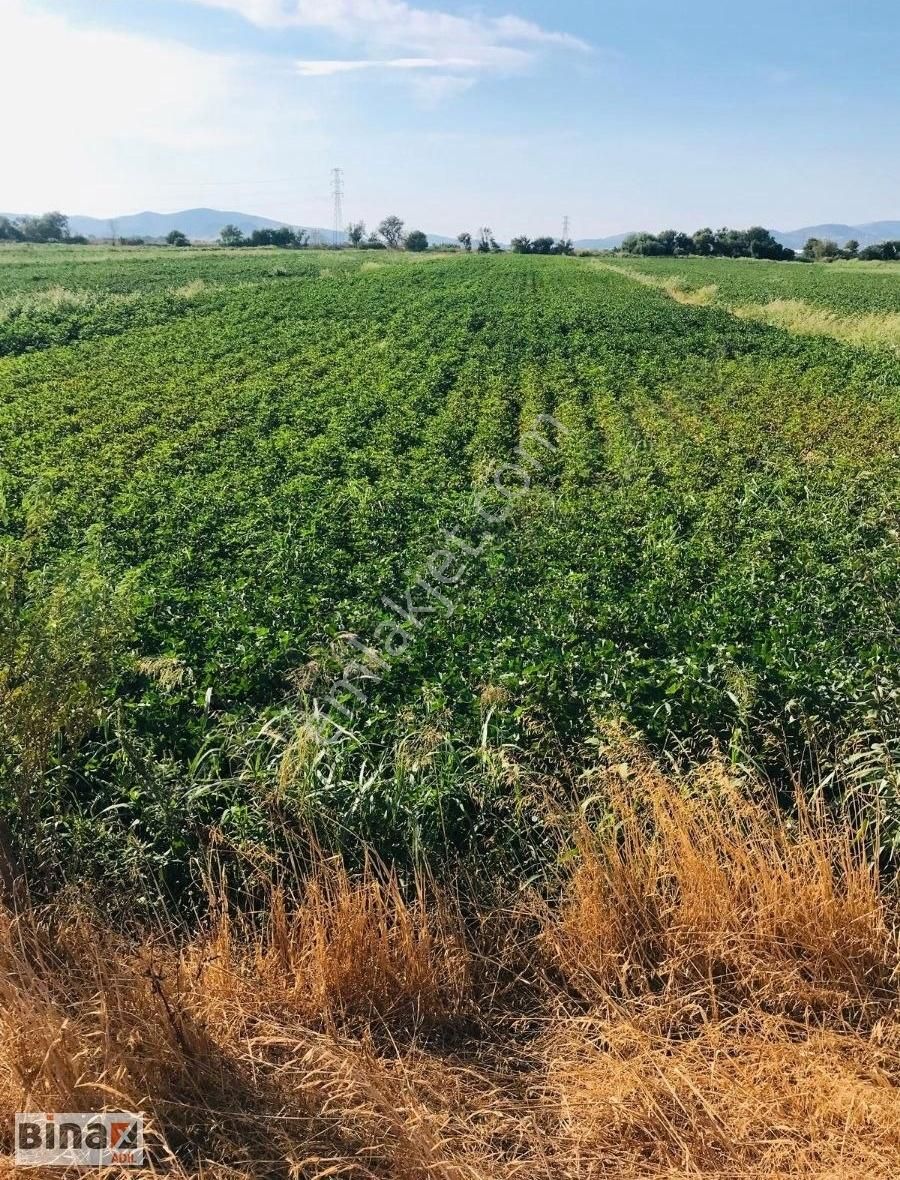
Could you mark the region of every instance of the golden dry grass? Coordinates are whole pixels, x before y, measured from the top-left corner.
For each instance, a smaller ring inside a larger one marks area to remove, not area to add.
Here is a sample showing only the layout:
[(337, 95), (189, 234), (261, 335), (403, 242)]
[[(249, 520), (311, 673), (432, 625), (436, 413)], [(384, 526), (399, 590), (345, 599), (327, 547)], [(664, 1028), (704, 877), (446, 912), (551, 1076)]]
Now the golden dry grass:
[(661, 290), (674, 300), (682, 304), (692, 306), (709, 306), (715, 303), (719, 288), (717, 284), (711, 284), (692, 289), (685, 286), (684, 281), (676, 276), (659, 277), (636, 270), (628, 269), (612, 264), (595, 261), (591, 264), (597, 268), (616, 272), (644, 285)]
[(256, 910), (233, 906), (211, 888), (211, 916), (202, 931), (158, 930), (137, 938), (116, 931), (73, 903), (3, 914), (0, 923), (0, 1090), (6, 1151), (15, 1109), (142, 1109), (148, 1114), (153, 1168), (179, 1178), (391, 1177), (400, 1180), (588, 1180), (617, 1177), (888, 1177), (900, 1174), (900, 1018), (896, 908), (892, 891), (854, 842), (849, 829), (810, 807), (790, 822), (715, 765), (675, 782), (634, 748), (624, 747), (593, 782), (557, 883), (540, 891), (509, 884), (504, 901), (480, 902), (428, 880), (406, 881), (372, 863), (356, 874), (323, 855), (293, 889), (269, 883)]
[[(763, 323), (800, 335), (829, 336), (842, 342), (866, 349), (888, 349), (900, 353), (900, 312), (876, 312), (852, 314), (841, 314), (828, 308), (813, 305), (801, 300), (775, 299), (765, 303), (721, 306), (735, 316)], [(675, 276), (655, 276), (636, 270), (594, 261), (593, 266), (619, 273), (639, 283), (660, 290), (679, 303), (694, 306), (709, 306), (717, 302), (718, 286), (714, 284), (695, 289), (686, 288), (682, 279)]]
[(843, 342), (865, 348), (887, 348), (900, 353), (900, 312), (879, 312), (842, 315), (827, 308), (814, 306), (800, 300), (779, 299), (763, 304), (752, 304), (732, 308), (733, 313), (743, 318), (752, 319), (799, 334), (830, 336)]

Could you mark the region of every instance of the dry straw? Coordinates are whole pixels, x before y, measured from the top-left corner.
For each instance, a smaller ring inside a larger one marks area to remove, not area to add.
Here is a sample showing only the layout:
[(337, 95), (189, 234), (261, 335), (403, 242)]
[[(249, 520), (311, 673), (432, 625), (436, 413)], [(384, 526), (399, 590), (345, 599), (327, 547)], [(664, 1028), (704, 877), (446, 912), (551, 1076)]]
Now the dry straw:
[(578, 1180), (633, 1176), (886, 1177), (900, 1174), (900, 1019), (896, 909), (893, 893), (855, 840), (852, 826), (810, 806), (787, 820), (753, 788), (712, 765), (678, 781), (666, 776), (640, 750), (624, 745), (592, 780), (555, 885), (536, 890), (493, 886), (489, 902), (422, 877), (408, 882), (371, 860), (358, 873), (319, 853), (301, 881), (261, 884), (256, 908), (234, 906), (211, 884), (211, 915), (204, 928), (127, 935), (70, 904), (4, 914), (0, 926), (0, 1096), (7, 1136), (15, 1109), (145, 1109), (155, 1173), (212, 1180), (336, 1176), (406, 1180)]

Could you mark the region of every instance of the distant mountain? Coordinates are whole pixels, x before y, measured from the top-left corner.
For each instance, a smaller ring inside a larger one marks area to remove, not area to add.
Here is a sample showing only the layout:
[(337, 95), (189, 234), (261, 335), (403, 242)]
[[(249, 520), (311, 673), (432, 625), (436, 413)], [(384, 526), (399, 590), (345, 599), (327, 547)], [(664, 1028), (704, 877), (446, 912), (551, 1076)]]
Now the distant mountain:
[[(171, 213), (159, 213), (150, 211), (104, 219), (71, 214), (69, 221), (71, 233), (93, 237), (131, 237), (160, 238), (177, 228), (192, 240), (211, 241), (216, 239), (225, 224), (234, 224), (246, 235), (256, 229), (278, 228), (288, 223), (263, 217), (232, 211), (223, 211), (206, 208), (194, 208)], [(323, 236), (331, 231), (319, 230)]]
[(623, 233), (604, 238), (586, 239), (577, 240), (573, 243), (576, 249), (597, 250), (610, 250), (619, 248), (625, 239), (629, 234)]
[(863, 246), (877, 244), (887, 240), (900, 240), (900, 221), (879, 221), (855, 226), (843, 224), (825, 224), (806, 227), (791, 231), (772, 231), (775, 238), (783, 245), (801, 250), (809, 238), (832, 239), (842, 246), (848, 239), (855, 239)]
[[(93, 238), (130, 237), (163, 238), (174, 229), (181, 230), (193, 242), (215, 241), (226, 224), (235, 224), (245, 236), (257, 229), (277, 228), (290, 224), (295, 228), (303, 228), (308, 232), (312, 240), (330, 244), (335, 236), (333, 230), (314, 226), (305, 226), (234, 211), (227, 211), (205, 208), (193, 208), (172, 213), (160, 213), (149, 211), (109, 218), (98, 218), (81, 215), (69, 215), (69, 227), (72, 234)], [(431, 245), (448, 244), (456, 240), (438, 235), (428, 235)], [(24, 215), (0, 213), (0, 216), (15, 218)], [(346, 233), (337, 235), (340, 242), (347, 242)]]
[[(171, 213), (143, 212), (111, 218), (97, 218), (79, 215), (69, 215), (71, 233), (97, 238), (124, 237), (163, 238), (174, 229), (179, 229), (193, 241), (216, 241), (223, 226), (234, 223), (246, 236), (256, 229), (277, 228), (290, 223), (245, 213), (204, 208), (194, 208)], [(890, 240), (900, 240), (900, 221), (878, 221), (855, 226), (837, 223), (811, 226), (789, 231), (772, 230), (774, 238), (786, 246), (801, 250), (809, 237), (830, 238), (841, 244), (854, 237), (863, 246)], [(606, 250), (618, 249), (628, 234), (621, 233), (606, 237), (577, 240), (574, 244), (577, 249)], [(314, 242), (332, 243), (334, 231), (321, 227), (303, 226)], [(429, 242), (433, 245), (455, 244), (457, 239), (428, 233)], [(338, 241), (346, 243), (346, 234), (340, 233)], [(0, 216), (16, 217), (21, 215), (0, 213)]]

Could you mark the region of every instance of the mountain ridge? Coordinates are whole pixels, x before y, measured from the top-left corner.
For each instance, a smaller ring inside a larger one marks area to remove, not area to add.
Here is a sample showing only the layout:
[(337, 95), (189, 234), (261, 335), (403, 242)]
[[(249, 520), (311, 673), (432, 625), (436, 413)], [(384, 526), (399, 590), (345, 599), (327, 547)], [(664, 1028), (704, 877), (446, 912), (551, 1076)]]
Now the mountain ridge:
[[(257, 229), (289, 227), (296, 229), (304, 229), (314, 241), (330, 244), (335, 238), (332, 229), (279, 220), (246, 213), (202, 207), (197, 207), (169, 213), (161, 213), (149, 210), (107, 218), (100, 218), (79, 214), (68, 215), (70, 233), (74, 235), (104, 239), (128, 237), (162, 238), (175, 229), (181, 230), (193, 242), (215, 241), (226, 224), (235, 224), (246, 237)], [(446, 244), (456, 240), (439, 235), (428, 234), (431, 244)], [(17, 218), (30, 215), (23, 214), (0, 213), (2, 217)], [(347, 242), (346, 231), (338, 233), (338, 242)]]
[[(279, 228), (286, 225), (306, 230), (312, 240), (328, 244), (334, 239), (334, 231), (323, 227), (303, 225), (246, 213), (202, 207), (197, 207), (169, 213), (161, 213), (150, 210), (108, 218), (99, 218), (78, 214), (68, 216), (71, 234), (98, 238), (127, 237), (162, 238), (175, 229), (181, 230), (192, 240), (203, 242), (216, 240), (223, 225), (234, 224), (247, 236), (256, 229)], [(782, 245), (801, 250), (809, 237), (832, 238), (842, 244), (853, 237), (863, 246), (888, 240), (900, 240), (900, 220), (885, 220), (858, 224), (828, 223), (784, 231), (772, 230), (773, 235)], [(573, 243), (577, 249), (609, 250), (619, 248), (628, 234), (621, 233), (604, 237), (578, 239)], [(428, 233), (429, 243), (436, 245), (455, 243), (455, 238)], [(348, 238), (343, 230), (337, 240), (343, 244)], [(20, 214), (0, 214), (9, 217), (24, 216)]]

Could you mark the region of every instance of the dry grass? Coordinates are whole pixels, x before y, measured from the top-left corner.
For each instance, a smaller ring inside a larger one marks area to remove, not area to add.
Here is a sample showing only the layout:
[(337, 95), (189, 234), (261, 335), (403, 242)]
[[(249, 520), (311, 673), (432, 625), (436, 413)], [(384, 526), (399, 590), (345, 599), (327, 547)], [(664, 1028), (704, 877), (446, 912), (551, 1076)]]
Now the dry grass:
[(15, 1109), (141, 1108), (148, 1113), (154, 1166), (176, 1177), (387, 1177), (403, 1180), (577, 1180), (634, 1176), (755, 1176), (886, 1177), (900, 1174), (900, 1017), (894, 896), (842, 826), (812, 808), (790, 823), (715, 766), (676, 783), (638, 751), (625, 746), (595, 780), (560, 881), (541, 893), (509, 887), (506, 901), (475, 903), (426, 879), (404, 883), (372, 863), (356, 875), (321, 855), (295, 889), (269, 883), (257, 910), (230, 905), (212, 889), (211, 918), (202, 932), (160, 930), (137, 939), (115, 931), (69, 902), (46, 912), (5, 913), (0, 922), (0, 1097), (7, 1137)]
[(594, 261), (592, 265), (597, 268), (616, 272), (644, 285), (661, 290), (676, 302), (691, 306), (709, 306), (715, 303), (718, 293), (718, 284), (712, 284), (693, 289), (686, 287), (683, 280), (675, 276), (659, 277), (636, 270), (628, 269), (611, 264)]
[[(854, 314), (841, 314), (828, 308), (811, 305), (801, 300), (777, 299), (763, 304), (721, 305), (735, 316), (764, 323), (796, 334), (828, 336), (857, 347), (872, 349), (888, 349), (900, 353), (900, 312), (877, 312)], [(644, 285), (660, 290), (679, 303), (694, 306), (710, 306), (717, 301), (718, 286), (714, 284), (695, 289), (686, 288), (682, 279), (673, 276), (659, 277), (633, 269), (595, 261), (592, 266), (616, 272)]]
[[(83, 289), (70, 289), (57, 285), (33, 292), (18, 292), (0, 298), (0, 324), (33, 316), (48, 316), (91, 312), (101, 308), (138, 306), (148, 298), (146, 292), (114, 292)], [(183, 285), (161, 289), (157, 294), (178, 301), (191, 302), (210, 290), (203, 280), (197, 279)]]
[(843, 342), (865, 348), (887, 348), (900, 353), (900, 313), (888, 312), (841, 315), (827, 308), (814, 306), (799, 300), (780, 299), (763, 304), (748, 305), (732, 308), (733, 312), (740, 317), (759, 321), (799, 334), (830, 336)]

